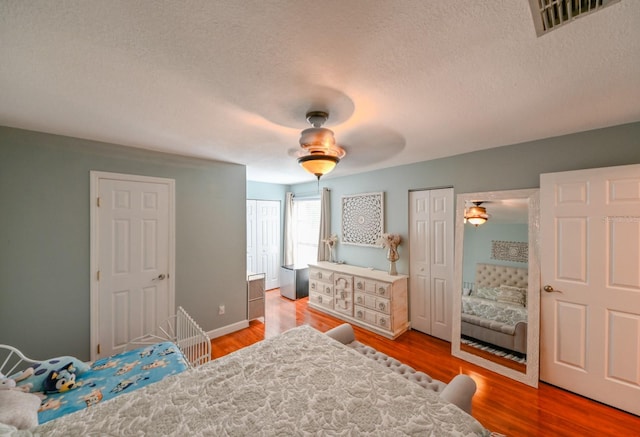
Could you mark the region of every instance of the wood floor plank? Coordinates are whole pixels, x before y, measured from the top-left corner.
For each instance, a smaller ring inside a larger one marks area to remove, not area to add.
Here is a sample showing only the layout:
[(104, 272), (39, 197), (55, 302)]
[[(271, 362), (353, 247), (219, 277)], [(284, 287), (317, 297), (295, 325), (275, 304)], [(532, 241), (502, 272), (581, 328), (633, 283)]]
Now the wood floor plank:
[[(469, 374), (479, 386), (473, 401), (473, 415), (489, 430), (510, 436), (640, 436), (640, 418), (544, 383), (535, 389), (485, 369), (452, 356), (449, 343), (416, 331), (409, 331), (393, 341), (355, 326), (356, 339), (446, 383), (458, 373)], [(252, 321), (248, 328), (212, 340), (214, 359), (300, 325), (307, 324), (323, 332), (344, 322), (308, 307), (308, 298), (294, 301), (281, 297), (277, 289), (266, 293), (266, 322)]]

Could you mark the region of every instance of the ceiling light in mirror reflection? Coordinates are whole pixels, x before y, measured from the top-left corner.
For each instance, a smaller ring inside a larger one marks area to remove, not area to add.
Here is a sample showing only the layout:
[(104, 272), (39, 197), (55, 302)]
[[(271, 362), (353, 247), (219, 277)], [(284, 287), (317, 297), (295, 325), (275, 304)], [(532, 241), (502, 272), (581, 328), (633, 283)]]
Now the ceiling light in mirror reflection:
[(473, 202), (474, 206), (472, 206), (465, 208), (464, 217), (464, 222), (469, 223), (477, 227), (483, 224), (488, 220), (489, 216), (487, 212), (485, 207), (479, 206), (484, 202)]

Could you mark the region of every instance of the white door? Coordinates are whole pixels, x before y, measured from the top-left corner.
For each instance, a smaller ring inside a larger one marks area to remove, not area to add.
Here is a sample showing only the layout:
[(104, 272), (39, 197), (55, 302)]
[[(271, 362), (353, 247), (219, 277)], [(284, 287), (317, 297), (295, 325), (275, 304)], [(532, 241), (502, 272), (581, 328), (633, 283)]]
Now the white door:
[(174, 313), (173, 245), (173, 210), (174, 180), (92, 172), (92, 277), (92, 359), (94, 359), (121, 352), (129, 340), (151, 332), (163, 321)]
[(256, 216), (257, 227), (256, 233), (257, 269), (257, 273), (266, 273), (265, 282), (265, 286), (267, 290), (279, 287), (280, 257), (280, 202), (276, 201), (256, 201), (257, 217)]
[(247, 200), (247, 270), (253, 273), (265, 273), (265, 286), (267, 290), (279, 287), (280, 257), (280, 201)]
[(260, 271), (257, 268), (257, 246), (256, 248), (257, 240), (256, 234), (257, 228), (257, 206), (255, 200), (247, 200), (246, 205), (246, 211), (247, 221), (246, 225), (247, 239), (247, 268), (248, 272), (256, 273)]
[(454, 196), (452, 188), (445, 189), (414, 191), (410, 193), (410, 308), (412, 328), (445, 340), (451, 341), (453, 261)]
[(640, 416), (640, 164), (541, 175), (541, 268), (543, 291), (541, 295), (541, 319), (540, 378), (544, 381)]

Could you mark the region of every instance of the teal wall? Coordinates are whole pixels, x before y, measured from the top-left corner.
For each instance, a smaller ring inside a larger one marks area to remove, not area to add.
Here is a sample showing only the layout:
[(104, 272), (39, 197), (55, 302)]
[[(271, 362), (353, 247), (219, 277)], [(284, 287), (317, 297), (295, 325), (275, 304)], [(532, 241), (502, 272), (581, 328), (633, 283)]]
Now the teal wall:
[(473, 226), (468, 223), (464, 226), (463, 269), (463, 282), (475, 282), (475, 272), (477, 263), (485, 263), (515, 267), (524, 268), (529, 264), (518, 262), (502, 261), (496, 260), (491, 258), (491, 241), (528, 242), (528, 224), (509, 224), (491, 223), (491, 219), (484, 224), (478, 227)]
[[(407, 243), (408, 233), (408, 209), (409, 191), (428, 188), (453, 187), (456, 194), (462, 193), (539, 187), (539, 175), (545, 173), (640, 163), (640, 122), (491, 149), (456, 156), (343, 177), (327, 177), (321, 179), (320, 185), (331, 189), (332, 220), (332, 231), (341, 235), (341, 195), (383, 191), (385, 195), (385, 231), (402, 234), (403, 242), (399, 249), (400, 259), (397, 265), (399, 273), (408, 273), (409, 247)], [(388, 265), (383, 249), (337, 244), (337, 257), (349, 264), (387, 269)], [(293, 186), (291, 191), (298, 192), (317, 191), (316, 181)]]
[(256, 200), (276, 200), (284, 203), (286, 191), (290, 191), (289, 186), (280, 184), (262, 183), (250, 181), (247, 181), (247, 191), (246, 198)]
[[(183, 305), (207, 331), (246, 320), (246, 240), (245, 199), (283, 200), (286, 190), (307, 194), (318, 190), (316, 181), (289, 187), (275, 184), (246, 183), (244, 166), (174, 156), (84, 140), (0, 127), (0, 280), (0, 343), (12, 343), (36, 358), (69, 353), (87, 360), (89, 352), (89, 170), (97, 170), (171, 178), (176, 180), (176, 304)], [(398, 269), (402, 273), (408, 273), (408, 199), (410, 190), (451, 186), (458, 193), (539, 187), (540, 173), (640, 163), (640, 122), (525, 143), (349, 176), (323, 178), (319, 184), (332, 190), (332, 230), (339, 234), (341, 195), (381, 191), (385, 193), (385, 230), (403, 235)], [(337, 245), (337, 256), (350, 264), (386, 269), (387, 263), (383, 249)], [(217, 316), (218, 304), (226, 304), (225, 316)]]
[[(176, 304), (183, 306), (208, 331), (246, 319), (246, 247), (245, 214), (246, 172), (244, 166), (175, 156), (60, 136), (0, 127), (0, 343), (14, 344), (32, 357), (43, 358), (66, 354), (88, 360), (90, 341), (89, 268), (90, 233), (89, 214), (89, 172), (93, 170), (170, 178), (176, 180)], [(217, 316), (218, 304), (226, 304), (226, 315)]]

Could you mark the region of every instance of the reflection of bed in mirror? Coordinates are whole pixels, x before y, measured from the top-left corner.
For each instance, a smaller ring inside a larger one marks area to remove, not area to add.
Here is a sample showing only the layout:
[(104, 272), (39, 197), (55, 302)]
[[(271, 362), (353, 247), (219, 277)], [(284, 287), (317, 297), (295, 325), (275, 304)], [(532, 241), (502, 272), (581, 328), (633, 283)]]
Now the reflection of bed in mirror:
[(464, 283), (464, 288), (472, 291), (468, 294), (464, 290), (462, 298), (461, 329), (462, 336), (487, 343), (525, 355), (527, 351), (527, 307), (526, 303), (528, 282), (528, 268), (513, 267), (481, 263), (477, 263), (476, 268), (475, 284)]

